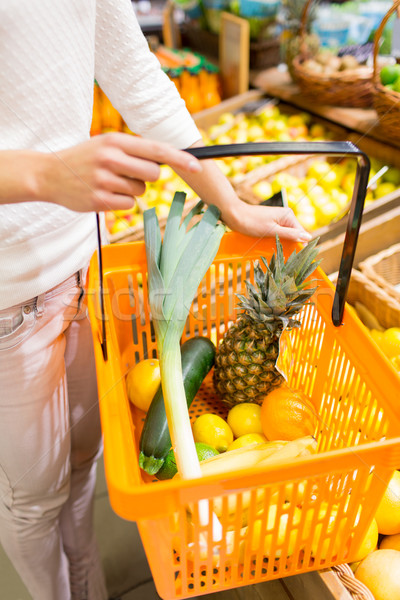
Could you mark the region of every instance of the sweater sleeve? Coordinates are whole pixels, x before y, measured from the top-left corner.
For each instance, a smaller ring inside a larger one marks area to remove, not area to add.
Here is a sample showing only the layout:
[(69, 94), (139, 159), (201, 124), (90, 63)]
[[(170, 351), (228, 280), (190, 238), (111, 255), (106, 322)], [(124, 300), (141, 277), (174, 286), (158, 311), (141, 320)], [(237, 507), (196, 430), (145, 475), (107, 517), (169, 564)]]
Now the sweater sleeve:
[(140, 27), (130, 0), (96, 0), (95, 78), (112, 103), (122, 116), (131, 130), (144, 137), (169, 143), (178, 148), (186, 148), (202, 137), (174, 84), (163, 71), (158, 60), (151, 51)]

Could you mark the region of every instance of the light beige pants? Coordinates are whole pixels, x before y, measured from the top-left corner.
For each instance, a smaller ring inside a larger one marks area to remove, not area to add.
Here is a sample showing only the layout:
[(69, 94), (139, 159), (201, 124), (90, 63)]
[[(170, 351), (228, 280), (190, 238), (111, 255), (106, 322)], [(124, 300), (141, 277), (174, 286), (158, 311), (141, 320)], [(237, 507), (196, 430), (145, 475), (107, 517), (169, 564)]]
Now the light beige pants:
[(101, 450), (101, 433), (91, 332), (82, 298), (83, 291), (81, 271), (47, 293), (21, 305), (0, 311), (0, 541), (34, 600), (105, 600), (107, 596), (92, 527), (94, 490), (96, 474), (96, 461)]

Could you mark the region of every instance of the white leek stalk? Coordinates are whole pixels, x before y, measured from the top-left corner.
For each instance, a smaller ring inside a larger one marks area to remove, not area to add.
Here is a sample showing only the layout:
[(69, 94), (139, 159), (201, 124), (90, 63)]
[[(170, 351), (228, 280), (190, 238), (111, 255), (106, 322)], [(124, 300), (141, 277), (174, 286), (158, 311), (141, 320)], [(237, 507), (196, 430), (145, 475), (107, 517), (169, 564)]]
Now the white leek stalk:
[[(199, 285), (217, 252), (225, 228), (219, 221), (220, 211), (214, 206), (209, 206), (198, 222), (188, 229), (192, 217), (201, 214), (204, 204), (200, 201), (181, 222), (185, 198), (185, 194), (179, 191), (174, 197), (168, 217), (163, 242), (157, 217), (154, 208), (144, 212), (144, 229), (148, 274), (148, 285), (149, 303), (154, 326), (160, 363), (161, 381), (169, 431), (179, 473), (184, 480), (202, 476), (192, 432), (183, 381), (181, 362), (180, 341), (190, 308)], [(201, 500), (199, 504), (199, 517), (202, 525), (207, 525), (209, 519), (208, 500)], [(219, 540), (222, 536), (221, 525), (214, 515), (213, 520), (213, 540)]]

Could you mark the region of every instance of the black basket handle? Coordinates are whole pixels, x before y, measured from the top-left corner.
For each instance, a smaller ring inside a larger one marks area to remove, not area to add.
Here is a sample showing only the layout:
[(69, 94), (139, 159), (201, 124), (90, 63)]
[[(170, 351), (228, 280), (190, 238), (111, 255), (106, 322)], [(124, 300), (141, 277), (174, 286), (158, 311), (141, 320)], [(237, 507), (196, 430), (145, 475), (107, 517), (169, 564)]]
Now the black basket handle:
[[(370, 169), (370, 162), (367, 155), (350, 142), (322, 141), (324, 142), (259, 142), (210, 146), (190, 148), (186, 150), (198, 159), (213, 159), (236, 156), (253, 155), (324, 155), (342, 157), (347, 157), (351, 156), (357, 159), (357, 168), (353, 193), (337, 281), (332, 310), (332, 321), (335, 326), (341, 326), (357, 243), (367, 188)], [(107, 350), (105, 332), (105, 320), (103, 298), (103, 279), (101, 255), (101, 248), (99, 244), (99, 259), (100, 293), (102, 320), (102, 331), (103, 339), (102, 346), (104, 359), (107, 360)]]

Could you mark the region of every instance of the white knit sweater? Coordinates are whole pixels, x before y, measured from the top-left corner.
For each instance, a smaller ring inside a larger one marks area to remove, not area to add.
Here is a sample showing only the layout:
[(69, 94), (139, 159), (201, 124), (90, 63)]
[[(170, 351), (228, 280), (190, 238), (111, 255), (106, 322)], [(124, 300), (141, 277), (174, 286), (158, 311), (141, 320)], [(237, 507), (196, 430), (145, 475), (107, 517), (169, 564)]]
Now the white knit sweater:
[[(1, 0), (0, 5), (0, 149), (33, 149), (45, 152), (55, 152), (88, 139), (92, 117), (93, 83), (95, 78), (133, 131), (145, 137), (168, 142), (179, 148), (185, 148), (201, 138), (174, 85), (162, 71), (157, 60), (148, 50), (148, 46), (137, 22), (130, 0)], [(77, 213), (56, 205), (42, 202), (0, 205), (0, 310), (25, 301), (55, 286), (87, 263), (96, 247), (95, 213)]]

